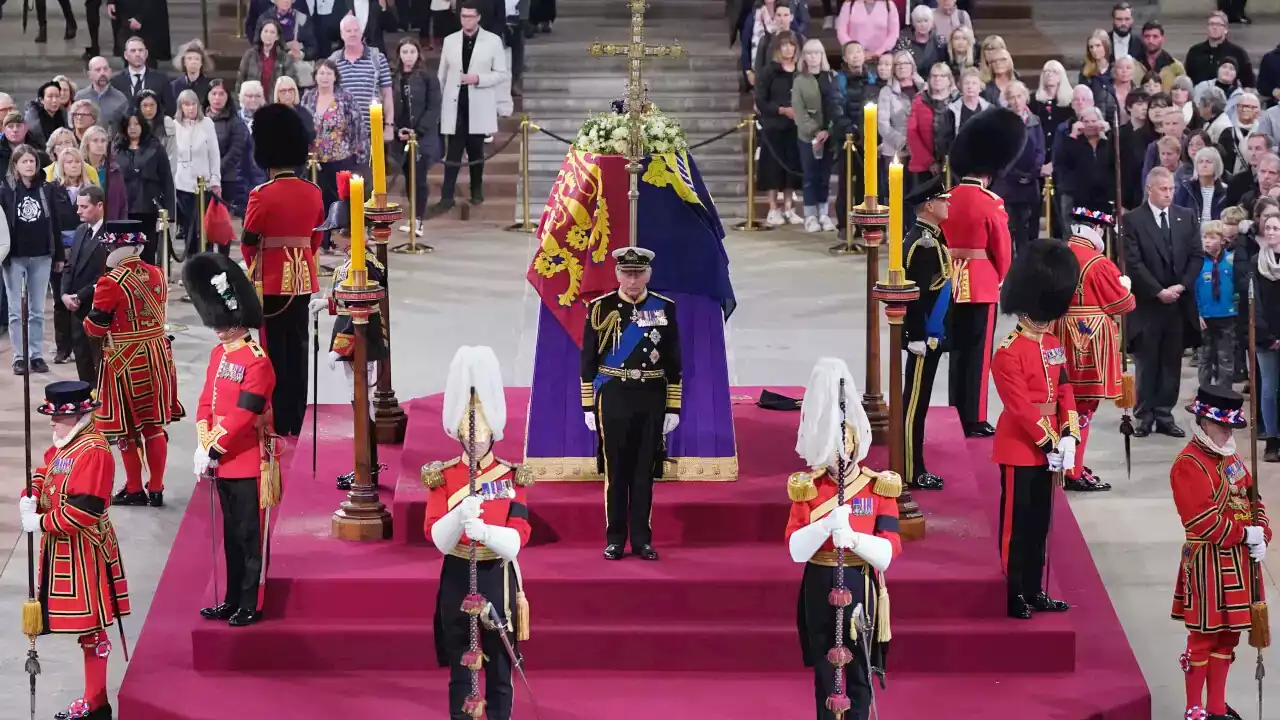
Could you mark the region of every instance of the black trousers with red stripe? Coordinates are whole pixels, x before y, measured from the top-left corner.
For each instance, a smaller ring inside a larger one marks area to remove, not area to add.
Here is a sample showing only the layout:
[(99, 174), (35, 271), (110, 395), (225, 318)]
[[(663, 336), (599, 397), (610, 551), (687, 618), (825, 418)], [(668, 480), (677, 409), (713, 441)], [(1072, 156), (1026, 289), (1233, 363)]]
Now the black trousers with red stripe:
[(1001, 557), (1007, 580), (1008, 597), (1021, 596), (1029, 600), (1044, 589), (1042, 580), (1046, 561), (1047, 541), (1052, 507), (1053, 477), (1047, 466), (1019, 466), (1001, 465), (1002, 484), (999, 534)]
[(905, 457), (907, 465), (904, 479), (910, 482), (926, 472), (924, 457), (925, 426), (936, 373), (943, 351), (936, 349), (927, 349), (925, 356), (918, 356), (908, 351), (906, 357), (904, 392)]
[(949, 391), (949, 404), (957, 408), (961, 421), (966, 425), (987, 421), (987, 402), (996, 305), (991, 303), (956, 303), (950, 308), (951, 329), (950, 340)]

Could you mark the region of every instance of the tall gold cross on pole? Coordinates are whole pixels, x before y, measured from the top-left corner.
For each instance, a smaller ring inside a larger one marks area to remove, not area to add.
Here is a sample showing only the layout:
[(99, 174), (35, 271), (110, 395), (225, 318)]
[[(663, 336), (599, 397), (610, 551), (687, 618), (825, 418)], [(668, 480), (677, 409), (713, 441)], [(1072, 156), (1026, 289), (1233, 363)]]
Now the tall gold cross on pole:
[(627, 0), (631, 15), (631, 41), (626, 44), (607, 44), (596, 42), (591, 45), (590, 51), (593, 57), (616, 56), (625, 56), (628, 60), (627, 98), (629, 122), (628, 164), (626, 169), (630, 175), (629, 206), (630, 212), (630, 246), (636, 246), (638, 235), (638, 217), (639, 177), (644, 156), (643, 117), (645, 98), (643, 79), (643, 66), (645, 59), (653, 57), (667, 57), (678, 58), (683, 55), (683, 49), (679, 44), (665, 45), (645, 45), (644, 40), (644, 15), (647, 5), (646, 0)]

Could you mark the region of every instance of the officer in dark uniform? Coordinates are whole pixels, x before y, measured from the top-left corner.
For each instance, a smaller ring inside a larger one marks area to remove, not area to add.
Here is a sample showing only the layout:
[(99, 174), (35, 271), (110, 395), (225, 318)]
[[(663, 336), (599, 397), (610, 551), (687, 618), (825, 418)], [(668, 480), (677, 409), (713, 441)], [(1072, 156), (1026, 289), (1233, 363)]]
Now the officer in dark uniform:
[(631, 246), (614, 251), (619, 289), (591, 302), (585, 326), (581, 357), (582, 402), (587, 426), (599, 435), (599, 456), (604, 476), (607, 521), (605, 559), (621, 560), (629, 532), (632, 552), (647, 560), (657, 560), (650, 524), (653, 484), (664, 457), (665, 435), (677, 427), (681, 405), (681, 354), (675, 301), (647, 289), (654, 252)]
[(944, 483), (942, 478), (926, 470), (923, 451), (925, 426), (935, 375), (942, 354), (948, 350), (952, 268), (950, 252), (940, 225), (948, 218), (950, 196), (940, 176), (917, 187), (906, 200), (907, 205), (916, 206), (916, 223), (907, 235), (906, 275), (920, 290), (919, 298), (908, 305), (904, 328), (907, 355), (903, 398), (906, 451), (905, 475), (911, 488), (924, 490), (941, 490)]

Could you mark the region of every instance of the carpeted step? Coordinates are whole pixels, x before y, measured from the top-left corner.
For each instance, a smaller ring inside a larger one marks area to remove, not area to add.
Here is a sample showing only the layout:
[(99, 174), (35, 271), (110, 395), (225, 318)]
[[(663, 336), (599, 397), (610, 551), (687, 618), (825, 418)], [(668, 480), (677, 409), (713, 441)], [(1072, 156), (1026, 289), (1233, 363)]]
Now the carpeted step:
[[(785, 672), (799, 663), (797, 631), (792, 624), (760, 625), (735, 619), (731, 622), (673, 622), (634, 624), (544, 624), (533, 628), (532, 638), (520, 648), (532, 668), (557, 670), (684, 671)], [(298, 673), (358, 670), (426, 670), (436, 666), (430, 616), (411, 624), (376, 622), (343, 623), (285, 620), (265, 622), (248, 631), (218, 623), (204, 623), (192, 631), (192, 657), (196, 671)], [(961, 668), (966, 672), (1050, 673), (1071, 671), (1075, 665), (1075, 631), (1061, 616), (1045, 616), (1030, 622), (1003, 620), (963, 622), (898, 622), (893, 629), (892, 662), (897, 673), (930, 672)]]

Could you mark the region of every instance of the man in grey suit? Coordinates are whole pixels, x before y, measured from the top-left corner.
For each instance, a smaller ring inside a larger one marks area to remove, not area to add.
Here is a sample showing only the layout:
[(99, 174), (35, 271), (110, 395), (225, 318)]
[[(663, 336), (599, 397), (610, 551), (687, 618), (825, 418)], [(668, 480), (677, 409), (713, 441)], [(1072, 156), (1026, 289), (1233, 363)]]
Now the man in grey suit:
[(1128, 320), (1129, 344), (1137, 363), (1137, 416), (1139, 423), (1134, 435), (1144, 437), (1154, 431), (1180, 438), (1186, 434), (1175, 422), (1171, 411), (1178, 399), (1183, 349), (1198, 345), (1198, 316), (1194, 293), (1195, 281), (1203, 260), (1198, 220), (1191, 210), (1172, 205), (1173, 175), (1166, 169), (1156, 166), (1147, 176), (1147, 202), (1124, 216), (1124, 249), (1127, 275), (1131, 278), (1137, 307)]
[(97, 241), (105, 219), (105, 192), (97, 186), (88, 186), (81, 190), (77, 198), (77, 210), (82, 223), (77, 229), (62, 276), (60, 298), (64, 306), (73, 313), (72, 343), (79, 379), (95, 387), (101, 360), (101, 344), (86, 335), (82, 322), (91, 310), (96, 282), (104, 271), (108, 250)]

